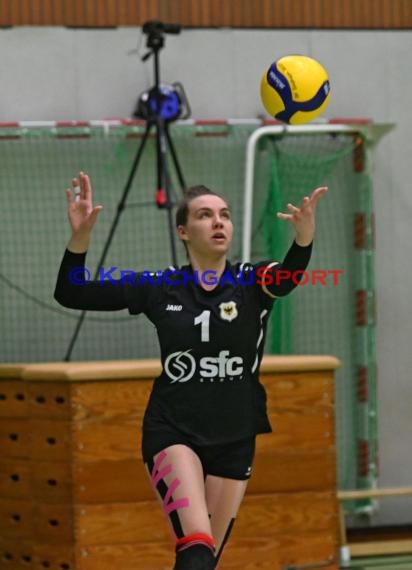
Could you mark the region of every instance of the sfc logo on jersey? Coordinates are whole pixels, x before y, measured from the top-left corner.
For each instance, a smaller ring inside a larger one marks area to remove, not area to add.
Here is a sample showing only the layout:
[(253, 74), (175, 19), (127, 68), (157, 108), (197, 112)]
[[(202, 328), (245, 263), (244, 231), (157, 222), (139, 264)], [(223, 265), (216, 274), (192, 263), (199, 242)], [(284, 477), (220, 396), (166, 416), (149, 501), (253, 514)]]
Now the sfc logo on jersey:
[(219, 304), (220, 313), (220, 317), (224, 320), (229, 321), (229, 322), (235, 319), (238, 315), (236, 304), (234, 301)]

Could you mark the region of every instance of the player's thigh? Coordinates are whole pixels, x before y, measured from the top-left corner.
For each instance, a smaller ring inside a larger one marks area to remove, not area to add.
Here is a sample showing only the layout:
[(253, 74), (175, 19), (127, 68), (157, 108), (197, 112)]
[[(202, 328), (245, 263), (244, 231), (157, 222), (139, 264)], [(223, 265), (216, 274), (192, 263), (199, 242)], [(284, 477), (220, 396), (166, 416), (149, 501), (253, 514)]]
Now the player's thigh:
[(216, 546), (216, 552), (218, 553), (224, 545), (230, 533), (246, 491), (248, 480), (238, 480), (209, 475), (206, 478), (206, 500), (210, 517), (211, 527)]
[(172, 526), (174, 535), (178, 538), (195, 533), (202, 533), (211, 534), (210, 520), (205, 498), (205, 487), (203, 470), (200, 460), (194, 451), (184, 444), (176, 444), (165, 448), (154, 456), (152, 460), (145, 462), (152, 486), (156, 491), (164, 512)]

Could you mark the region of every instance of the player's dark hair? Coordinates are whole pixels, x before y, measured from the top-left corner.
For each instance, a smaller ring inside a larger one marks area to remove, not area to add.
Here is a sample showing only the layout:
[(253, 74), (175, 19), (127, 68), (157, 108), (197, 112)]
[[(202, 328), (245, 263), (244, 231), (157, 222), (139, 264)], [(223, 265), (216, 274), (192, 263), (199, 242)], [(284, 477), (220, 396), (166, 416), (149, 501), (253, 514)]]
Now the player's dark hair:
[(212, 195), (217, 196), (224, 200), (227, 203), (226, 199), (210, 189), (203, 185), (198, 185), (187, 188), (184, 192), (184, 196), (177, 208), (176, 215), (176, 228), (180, 225), (185, 225), (187, 222), (189, 210), (189, 205), (191, 201), (201, 196), (208, 195)]

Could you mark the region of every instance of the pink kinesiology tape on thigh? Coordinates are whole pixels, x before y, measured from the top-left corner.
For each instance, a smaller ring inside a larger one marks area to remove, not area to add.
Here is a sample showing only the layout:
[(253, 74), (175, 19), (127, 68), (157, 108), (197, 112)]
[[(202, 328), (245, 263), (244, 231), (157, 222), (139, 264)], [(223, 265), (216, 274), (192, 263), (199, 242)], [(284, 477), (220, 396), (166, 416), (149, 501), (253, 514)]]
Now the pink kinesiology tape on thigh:
[[(163, 506), (164, 512), (168, 515), (172, 512), (180, 508), (189, 507), (189, 499), (185, 497), (175, 500), (171, 497), (181, 484), (181, 482), (176, 476), (171, 483), (163, 499)], [(163, 463), (167, 456), (167, 452), (162, 451), (155, 460), (151, 474), (151, 480), (154, 487), (157, 487), (159, 482), (172, 472), (172, 464), (170, 463), (163, 464)]]

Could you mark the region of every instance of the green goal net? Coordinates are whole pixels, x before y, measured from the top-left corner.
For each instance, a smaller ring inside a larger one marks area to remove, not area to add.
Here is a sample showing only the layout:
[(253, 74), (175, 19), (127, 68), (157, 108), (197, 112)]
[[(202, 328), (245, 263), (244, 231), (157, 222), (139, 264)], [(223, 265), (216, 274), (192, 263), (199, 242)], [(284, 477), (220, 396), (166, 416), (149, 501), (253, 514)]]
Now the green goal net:
[[(329, 193), (319, 202), (317, 235), (310, 270), (340, 270), (338, 285), (333, 285), (333, 275), (328, 275), (326, 284), (300, 286), (290, 296), (275, 304), (265, 352), (276, 354), (333, 354), (342, 360), (342, 367), (336, 374), (337, 428), (339, 447), (339, 483), (342, 488), (373, 485), (376, 475), (376, 433), (373, 253), (372, 224), (373, 207), (368, 140), (354, 132), (288, 135), (263, 138), (256, 148), (252, 220), (251, 259), (282, 259), (292, 240), (290, 224), (276, 218), (276, 211), (285, 211), (286, 202), (297, 203), (317, 186), (328, 185)], [(64, 309), (53, 300), (53, 293), (58, 269), (69, 234), (64, 190), (81, 169), (91, 176), (95, 202), (104, 206), (94, 231), (85, 266), (94, 274), (145, 129), (144, 124), (130, 122), (106, 123), (0, 125), (1, 207), (0, 291), (1, 329), (0, 360), (4, 362), (63, 361), (81, 312)], [(189, 122), (172, 124), (170, 131), (187, 186), (202, 183), (222, 193), (231, 203), (236, 231), (230, 258), (235, 261), (242, 259), (242, 229), (244, 221), (245, 154), (248, 141), (261, 122)], [(154, 137), (149, 137), (104, 265), (125, 270), (157, 270), (171, 265), (170, 238), (166, 211), (156, 207), (156, 147)], [(126, 311), (112, 313), (87, 313), (72, 354), (71, 360), (154, 358), (159, 356), (155, 328), (144, 318), (130, 318)], [(181, 195), (172, 161), (169, 165), (175, 199)], [(178, 245), (178, 264), (186, 263), (183, 246)]]
[(273, 354), (332, 354), (338, 357), (342, 364), (336, 375), (337, 429), (339, 444), (339, 483), (342, 488), (369, 487), (375, 484), (377, 473), (376, 412), (376, 378), (374, 286), (373, 201), (370, 165), (371, 153), (368, 140), (355, 132), (313, 132), (308, 128), (306, 132), (273, 135), (262, 137), (256, 149), (254, 168), (259, 177), (265, 171), (265, 184), (254, 183), (252, 227), (251, 232), (251, 258), (258, 259), (265, 255), (270, 259), (281, 260), (293, 237), (292, 225), (276, 219), (276, 212), (285, 210), (288, 202), (298, 205), (303, 197), (319, 186), (328, 186), (329, 191), (317, 205), (317, 228), (312, 260), (300, 286), (290, 295), (275, 304), (267, 347)]

